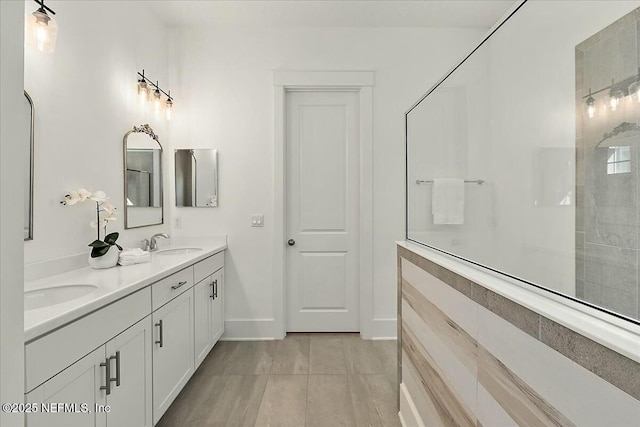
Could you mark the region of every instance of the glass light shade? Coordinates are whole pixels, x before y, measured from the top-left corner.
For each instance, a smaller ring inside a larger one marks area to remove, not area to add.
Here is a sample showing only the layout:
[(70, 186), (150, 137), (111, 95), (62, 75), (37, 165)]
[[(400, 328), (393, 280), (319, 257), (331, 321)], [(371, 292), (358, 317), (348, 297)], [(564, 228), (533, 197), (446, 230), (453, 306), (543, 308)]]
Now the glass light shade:
[(166, 114), (166, 118), (169, 122), (171, 120), (172, 116), (173, 101), (169, 98), (166, 102), (166, 110), (165, 108)]
[(28, 45), (41, 52), (46, 53), (54, 53), (58, 31), (57, 23), (48, 15), (44, 9), (40, 9), (30, 14), (27, 14), (25, 20), (25, 40)]
[(147, 100), (149, 91), (147, 83), (143, 80), (141, 78), (138, 82), (137, 91), (138, 95), (143, 102)]
[(595, 115), (596, 109), (595, 104), (595, 100), (594, 98), (590, 96), (587, 100), (586, 102), (587, 106), (587, 110), (588, 116), (589, 118), (593, 118)]
[(161, 93), (157, 88), (153, 93), (153, 97), (154, 107), (157, 113), (160, 110), (161, 106)]
[(619, 108), (622, 101), (625, 95), (625, 94), (621, 89), (617, 88), (618, 89), (612, 89), (609, 94), (610, 98), (609, 102), (611, 109), (611, 111), (615, 111)]
[(610, 106), (612, 111), (616, 111), (619, 104), (619, 99), (617, 95), (613, 94), (610, 98)]

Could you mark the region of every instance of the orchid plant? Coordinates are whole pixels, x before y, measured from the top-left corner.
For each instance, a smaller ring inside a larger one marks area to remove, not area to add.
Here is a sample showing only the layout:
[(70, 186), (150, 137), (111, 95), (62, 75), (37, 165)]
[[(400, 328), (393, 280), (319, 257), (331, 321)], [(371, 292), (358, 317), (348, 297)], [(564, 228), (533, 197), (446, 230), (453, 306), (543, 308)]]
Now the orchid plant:
[[(100, 257), (106, 254), (112, 246), (116, 246), (120, 251), (123, 248), (116, 243), (119, 236), (119, 232), (114, 232), (107, 234), (107, 225), (111, 222), (116, 220), (116, 208), (108, 202), (109, 199), (103, 191), (90, 192), (83, 188), (69, 192), (60, 203), (63, 205), (71, 206), (89, 200), (96, 203), (96, 219), (90, 222), (90, 226), (97, 229), (97, 239), (92, 242), (88, 246), (92, 247), (91, 258), (95, 258)], [(104, 240), (100, 239), (100, 230), (104, 230)]]

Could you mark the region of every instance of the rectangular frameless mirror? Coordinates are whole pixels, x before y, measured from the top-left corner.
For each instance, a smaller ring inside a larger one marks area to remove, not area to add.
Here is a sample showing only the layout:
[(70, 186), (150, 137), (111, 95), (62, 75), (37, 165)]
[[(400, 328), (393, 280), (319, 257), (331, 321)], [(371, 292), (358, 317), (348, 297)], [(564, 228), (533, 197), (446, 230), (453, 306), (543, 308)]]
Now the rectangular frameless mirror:
[(28, 139), (25, 145), (24, 156), (24, 165), (23, 169), (25, 174), (24, 185), (24, 240), (33, 240), (33, 184), (34, 162), (34, 126), (35, 114), (33, 102), (29, 94), (24, 90), (25, 104), (30, 113), (26, 124)]
[(176, 206), (181, 207), (218, 207), (217, 150), (209, 149), (177, 149), (175, 152), (175, 175), (176, 197)]
[(128, 131), (124, 138), (124, 182), (125, 198), (124, 202), (125, 210), (125, 229), (163, 224), (162, 156), (162, 149), (157, 136), (147, 124), (138, 127), (134, 126), (133, 130)]

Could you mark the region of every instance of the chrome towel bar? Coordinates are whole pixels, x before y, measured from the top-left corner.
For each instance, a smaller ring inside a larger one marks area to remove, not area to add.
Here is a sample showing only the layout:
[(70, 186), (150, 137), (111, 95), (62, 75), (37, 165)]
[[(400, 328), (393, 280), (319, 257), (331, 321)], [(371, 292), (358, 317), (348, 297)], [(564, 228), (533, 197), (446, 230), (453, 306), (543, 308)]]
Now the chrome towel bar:
[[(474, 183), (480, 185), (481, 185), (486, 181), (482, 180), (464, 180), (464, 183)], [(431, 180), (416, 180), (416, 184), (418, 185), (426, 183), (432, 183), (435, 181)]]

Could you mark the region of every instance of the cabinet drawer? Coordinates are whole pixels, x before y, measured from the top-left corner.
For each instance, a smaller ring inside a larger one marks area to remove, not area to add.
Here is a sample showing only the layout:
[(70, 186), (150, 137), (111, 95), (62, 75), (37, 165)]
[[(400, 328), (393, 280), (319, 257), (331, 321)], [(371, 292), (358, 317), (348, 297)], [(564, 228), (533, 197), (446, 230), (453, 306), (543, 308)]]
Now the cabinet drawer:
[(180, 295), (185, 291), (189, 290), (193, 286), (194, 282), (193, 267), (189, 267), (157, 282), (152, 285), (152, 308), (154, 311), (176, 297)]
[(213, 273), (218, 270), (224, 266), (224, 250), (203, 260), (194, 265), (194, 282), (197, 283), (209, 276)]
[(145, 288), (70, 324), (30, 343), (25, 346), (26, 390), (28, 392), (92, 351), (146, 316), (150, 313), (150, 288)]

